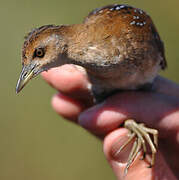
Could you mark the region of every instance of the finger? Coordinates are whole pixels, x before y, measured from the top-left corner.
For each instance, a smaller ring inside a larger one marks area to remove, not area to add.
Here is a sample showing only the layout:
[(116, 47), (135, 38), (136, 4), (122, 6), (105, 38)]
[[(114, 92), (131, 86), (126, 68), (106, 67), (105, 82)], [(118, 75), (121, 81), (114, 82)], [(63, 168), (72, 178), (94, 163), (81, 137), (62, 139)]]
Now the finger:
[(79, 114), (83, 111), (84, 108), (82, 104), (76, 100), (73, 99), (60, 93), (59, 93), (55, 95), (54, 95), (51, 102), (52, 104), (53, 109), (60, 115), (67, 119), (72, 120), (70, 121), (76, 122)]
[(88, 87), (88, 81), (87, 76), (85, 70), (81, 68), (82, 69), (77, 68), (77, 66), (73, 65), (64, 65), (64, 66), (53, 68), (47, 71), (42, 73), (42, 77), (55, 88), (63, 92), (73, 92), (79, 89), (87, 89)]
[[(133, 118), (138, 122), (142, 122), (151, 127), (156, 128), (160, 130), (160, 137), (165, 137), (169, 138), (170, 134), (172, 136), (174, 132), (179, 131), (179, 121), (177, 120), (179, 116), (179, 103), (178, 99), (160, 94), (155, 93), (143, 92), (121, 92), (109, 98), (104, 102), (92, 107), (82, 113), (79, 118), (79, 122), (82, 126), (91, 131), (97, 134), (105, 134), (119, 127), (124, 121), (124, 120)], [(166, 129), (169, 130), (166, 135)]]
[[(115, 151), (118, 150), (119, 148), (124, 142), (128, 137), (127, 136), (128, 131), (126, 129), (122, 128), (117, 130), (116, 130), (107, 135), (105, 139), (104, 140), (104, 144), (103, 149), (104, 147), (104, 153), (116, 176), (117, 176), (118, 180), (124, 180), (122, 179), (129, 180), (144, 180), (142, 179), (148, 180), (159, 179), (172, 180), (176, 180), (176, 178), (171, 171), (167, 165), (167, 164), (160, 153), (159, 152), (156, 161), (155, 166), (152, 168), (148, 168), (149, 164), (147, 160), (141, 160), (142, 156), (142, 153), (138, 154), (138, 155), (135, 160), (132, 164), (128, 171), (127, 175), (125, 177), (124, 173), (125, 165), (126, 167), (127, 158), (130, 152), (132, 144), (131, 144), (123, 151), (116, 157), (117, 156), (113, 156), (117, 153)], [(118, 147), (116, 150), (115, 150), (114, 145), (116, 146), (116, 142)], [(148, 158), (147, 156), (146, 159)]]
[(45, 72), (42, 73), (42, 77), (54, 88), (65, 94), (77, 99), (81, 99), (84, 100), (89, 103), (92, 103), (92, 97), (90, 94), (91, 85), (88, 79), (86, 72), (83, 67), (72, 65), (66, 65), (59, 67), (50, 69), (49, 71)]

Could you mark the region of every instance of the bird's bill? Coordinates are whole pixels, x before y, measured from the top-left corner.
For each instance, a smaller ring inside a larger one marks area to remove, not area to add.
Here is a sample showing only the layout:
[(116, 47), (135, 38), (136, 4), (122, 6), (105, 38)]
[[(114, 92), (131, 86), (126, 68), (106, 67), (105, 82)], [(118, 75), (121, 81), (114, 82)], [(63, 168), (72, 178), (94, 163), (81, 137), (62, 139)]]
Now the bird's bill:
[(23, 88), (29, 81), (34, 75), (34, 66), (28, 65), (25, 66), (24, 65), (22, 70), (16, 86), (16, 93), (19, 93)]

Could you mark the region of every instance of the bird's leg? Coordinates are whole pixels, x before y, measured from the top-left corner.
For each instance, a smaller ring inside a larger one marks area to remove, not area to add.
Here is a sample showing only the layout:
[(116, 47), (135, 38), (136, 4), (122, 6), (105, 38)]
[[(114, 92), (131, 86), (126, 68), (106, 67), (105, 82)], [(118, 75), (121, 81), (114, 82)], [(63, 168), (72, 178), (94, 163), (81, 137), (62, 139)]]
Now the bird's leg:
[[(131, 132), (129, 139), (126, 141), (116, 153), (117, 154), (119, 154), (135, 137), (135, 140), (131, 151), (128, 159), (127, 164), (125, 168), (124, 173), (126, 175), (128, 170), (138, 153), (139, 153), (142, 147), (143, 151), (143, 159), (145, 158), (146, 150), (147, 152), (146, 143), (148, 143), (150, 148), (152, 152), (152, 157), (149, 168), (150, 167), (152, 167), (154, 165), (155, 161), (156, 150), (158, 146), (158, 132), (157, 130), (145, 127), (145, 125), (141, 123), (139, 124), (134, 121), (135, 120), (130, 119), (125, 121), (124, 126), (126, 128)], [(149, 134), (152, 134), (153, 136), (153, 141), (151, 138)]]

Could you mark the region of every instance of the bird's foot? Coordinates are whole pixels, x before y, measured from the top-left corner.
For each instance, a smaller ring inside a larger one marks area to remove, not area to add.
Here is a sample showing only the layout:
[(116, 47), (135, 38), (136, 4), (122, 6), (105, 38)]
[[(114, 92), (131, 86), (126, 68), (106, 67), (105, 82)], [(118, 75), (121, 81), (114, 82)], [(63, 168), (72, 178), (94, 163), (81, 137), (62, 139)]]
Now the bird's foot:
[[(126, 128), (131, 132), (129, 135), (129, 139), (124, 143), (116, 153), (116, 155), (120, 153), (134, 138), (135, 140), (133, 144), (132, 149), (129, 155), (126, 167), (125, 166), (124, 175), (128, 174), (127, 173), (129, 168), (137, 155), (140, 151), (142, 148), (143, 150), (143, 158), (141, 159), (144, 159), (147, 152), (146, 143), (146, 142), (148, 143), (152, 153), (152, 157), (149, 168), (150, 167), (152, 167), (154, 165), (155, 161), (155, 157), (158, 145), (158, 132), (156, 129), (152, 129), (147, 127), (143, 124), (141, 123), (139, 124), (134, 121), (135, 120), (130, 119), (125, 121), (124, 126)], [(150, 134), (154, 135), (153, 136), (153, 140), (151, 139)]]

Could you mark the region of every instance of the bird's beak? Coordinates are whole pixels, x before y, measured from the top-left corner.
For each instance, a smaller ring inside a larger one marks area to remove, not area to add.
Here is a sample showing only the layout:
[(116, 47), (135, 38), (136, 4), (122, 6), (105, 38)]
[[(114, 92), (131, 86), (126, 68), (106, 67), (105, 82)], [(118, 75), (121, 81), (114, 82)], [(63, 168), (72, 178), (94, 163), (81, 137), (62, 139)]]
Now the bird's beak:
[(34, 75), (35, 66), (31, 64), (29, 65), (24, 65), (19, 78), (16, 86), (16, 93), (19, 93), (23, 88), (29, 81)]

